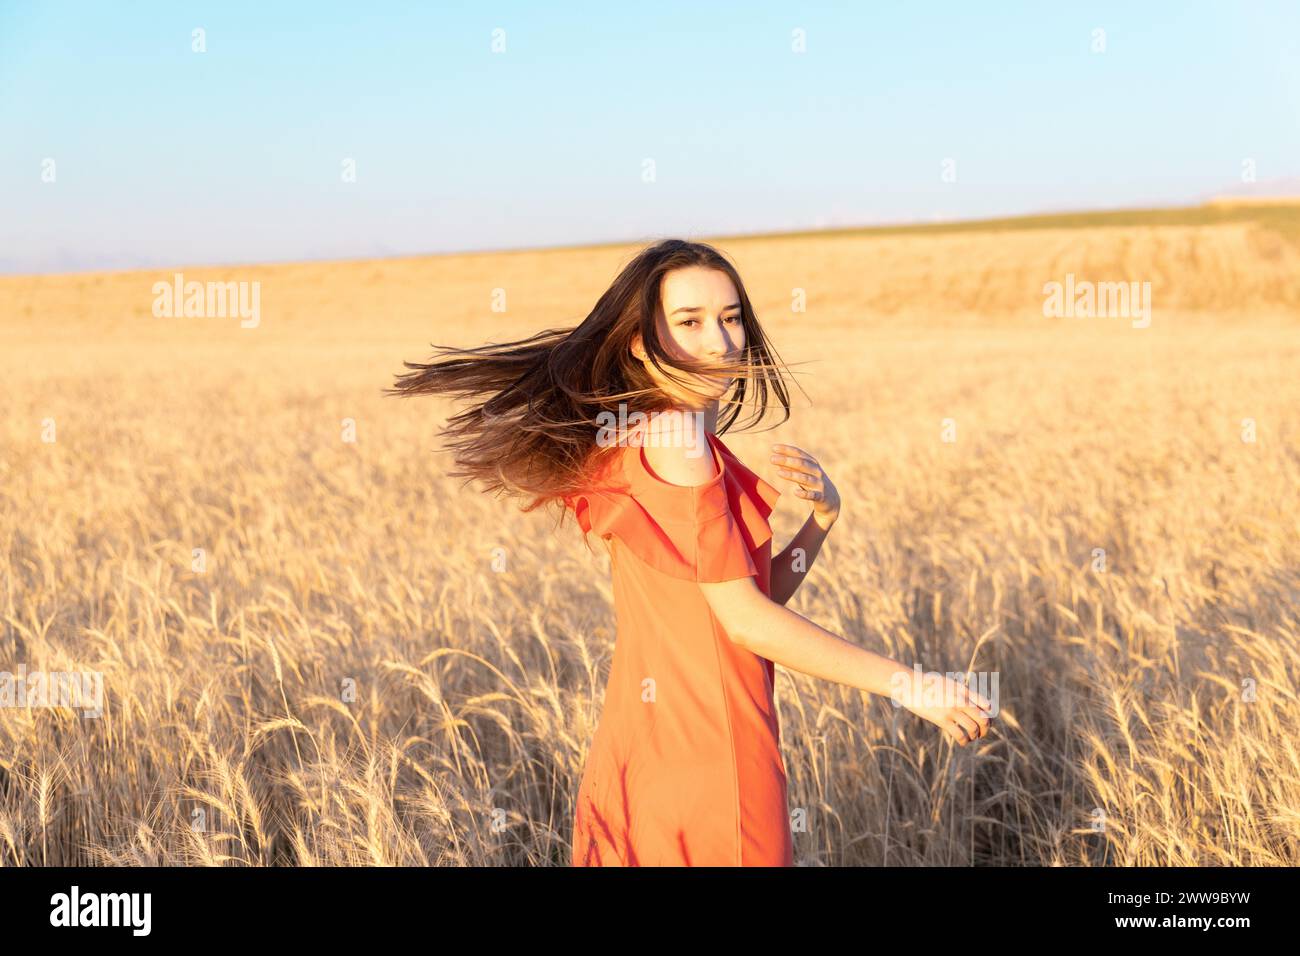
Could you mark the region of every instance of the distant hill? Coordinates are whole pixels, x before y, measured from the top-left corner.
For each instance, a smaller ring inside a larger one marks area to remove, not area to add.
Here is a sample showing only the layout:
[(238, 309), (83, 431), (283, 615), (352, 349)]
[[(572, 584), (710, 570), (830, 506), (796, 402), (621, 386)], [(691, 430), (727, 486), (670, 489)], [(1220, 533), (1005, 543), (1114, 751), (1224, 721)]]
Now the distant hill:
[[(803, 289), (826, 327), (860, 327), (906, 315), (913, 324), (1019, 321), (1041, 322), (1045, 285), (1070, 281), (1150, 283), (1151, 298), (1161, 315), (1190, 311), (1253, 316), (1268, 312), (1300, 313), (1300, 204), (1231, 201), (1189, 207), (1060, 213), (1023, 217), (756, 236), (702, 237), (737, 257), (758, 306), (776, 321), (802, 321), (791, 309), (791, 289)], [(456, 317), (448, 327), (522, 333), (557, 316), (581, 320), (600, 275), (639, 244), (612, 248), (595, 247), (360, 260), (153, 269), (54, 276), (0, 277), (0, 331), (30, 334), (55, 326), (62, 334), (172, 336), (207, 335), (222, 322), (158, 322), (151, 313), (154, 282), (172, 283), (176, 271), (195, 281), (260, 281), (267, 312), (256, 341), (311, 332), (313, 339), (354, 335), (358, 316), (381, 316), (382, 324), (366, 334), (420, 340), (432, 314)], [(505, 315), (484, 310), (485, 290), (510, 287), (512, 301), (529, 304)]]
[(971, 232), (997, 232), (1030, 230), (1085, 229), (1105, 227), (1152, 226), (1208, 226), (1255, 220), (1272, 229), (1300, 236), (1300, 217), (1294, 207), (1300, 206), (1300, 197), (1261, 195), (1256, 198), (1246, 194), (1239, 196), (1225, 193), (1206, 199), (1201, 205), (1055, 212), (1009, 217), (871, 226), (851, 226), (823, 229), (765, 233), (761, 235), (729, 235), (716, 238), (783, 238), (825, 236), (877, 236)]
[(1289, 177), (1250, 183), (1241, 183), (1226, 187), (1215, 195), (1205, 199), (1205, 204), (1218, 207), (1235, 206), (1287, 206), (1300, 205), (1300, 177)]
[(1216, 196), (1206, 201), (1207, 205), (1219, 207), (1234, 206), (1300, 206), (1300, 195), (1234, 195), (1226, 194), (1221, 196)]

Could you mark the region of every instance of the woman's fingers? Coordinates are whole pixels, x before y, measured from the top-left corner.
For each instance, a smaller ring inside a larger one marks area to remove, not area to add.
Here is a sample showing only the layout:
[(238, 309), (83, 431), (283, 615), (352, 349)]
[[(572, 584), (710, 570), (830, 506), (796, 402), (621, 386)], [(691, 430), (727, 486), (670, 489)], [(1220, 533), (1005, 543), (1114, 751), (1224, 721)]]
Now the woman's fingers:
[(781, 456), (773, 455), (770, 460), (779, 466), (799, 468), (804, 470), (819, 471), (816, 465), (807, 459), (795, 456)]
[(966, 731), (952, 719), (946, 719), (941, 725), (946, 734), (958, 745), (965, 745), (968, 741)]
[(779, 466), (778, 475), (799, 485), (794, 494), (807, 500), (820, 502), (826, 500), (828, 479), (824, 471), (815, 458), (796, 446), (780, 443), (776, 443), (771, 446), (774, 452), (769, 459)]
[(966, 712), (976, 723), (979, 729), (979, 736), (983, 737), (988, 735), (991, 719), (985, 709), (977, 707), (967, 707)]
[(784, 467), (793, 468), (813, 474), (820, 474), (820, 469), (815, 463), (807, 459), (794, 456), (779, 456), (775, 455), (770, 458), (773, 463)]
[(779, 463), (783, 458), (804, 463), (809, 467), (816, 469), (818, 465), (816, 458), (807, 452), (795, 446), (784, 444), (772, 444), (772, 462)]
[(782, 477), (797, 481), (804, 485), (811, 485), (818, 489), (822, 488), (824, 483), (820, 475), (803, 472), (797, 472), (784, 469), (778, 469), (778, 474)]
[(808, 453), (799, 447), (788, 444), (780, 443), (775, 443), (770, 446), (775, 452), (783, 454), (787, 453), (794, 455), (807, 455)]
[(969, 743), (987, 736), (989, 724), (988, 718), (975, 708), (959, 708), (951, 711), (945, 718), (945, 726), (955, 729), (960, 736), (953, 736), (961, 744)]
[(969, 742), (979, 738), (981, 734), (979, 723), (972, 716), (961, 710), (957, 710), (952, 713), (951, 718), (963, 731), (966, 735)]

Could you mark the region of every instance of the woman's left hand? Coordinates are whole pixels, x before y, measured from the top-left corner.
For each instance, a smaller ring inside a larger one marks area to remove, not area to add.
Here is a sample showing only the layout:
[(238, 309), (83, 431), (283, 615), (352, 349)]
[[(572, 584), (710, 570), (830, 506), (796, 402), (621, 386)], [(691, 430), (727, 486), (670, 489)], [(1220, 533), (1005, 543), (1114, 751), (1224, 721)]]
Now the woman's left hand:
[(828, 530), (838, 517), (840, 509), (840, 496), (832, 481), (813, 456), (795, 446), (784, 444), (772, 444), (773, 454), (770, 460), (779, 466), (778, 475), (797, 485), (794, 493), (812, 503), (814, 516), (823, 530)]

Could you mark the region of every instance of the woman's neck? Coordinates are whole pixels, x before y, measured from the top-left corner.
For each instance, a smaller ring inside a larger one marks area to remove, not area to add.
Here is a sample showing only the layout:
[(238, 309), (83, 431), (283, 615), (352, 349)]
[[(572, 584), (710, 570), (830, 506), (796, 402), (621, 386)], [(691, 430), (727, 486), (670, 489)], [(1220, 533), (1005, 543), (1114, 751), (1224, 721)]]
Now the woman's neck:
[(701, 408), (681, 408), (677, 410), (682, 413), (684, 420), (694, 423), (695, 418), (702, 420), (703, 430), (711, 434), (716, 434), (717, 421), (719, 416), (719, 404), (716, 400)]
[(672, 406), (659, 413), (652, 413), (646, 423), (646, 440), (666, 444), (691, 444), (692, 439), (703, 442), (705, 433), (715, 435), (719, 410), (719, 404), (715, 401), (706, 406), (692, 408)]
[(717, 400), (709, 404), (702, 412), (705, 432), (716, 435), (716, 430), (719, 411), (719, 406)]

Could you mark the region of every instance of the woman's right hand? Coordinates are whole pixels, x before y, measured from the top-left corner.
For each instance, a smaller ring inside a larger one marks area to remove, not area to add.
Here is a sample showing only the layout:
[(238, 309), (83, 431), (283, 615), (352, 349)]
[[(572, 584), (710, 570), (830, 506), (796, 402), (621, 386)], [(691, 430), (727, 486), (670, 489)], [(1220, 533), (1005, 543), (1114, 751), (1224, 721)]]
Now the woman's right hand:
[(911, 675), (893, 695), (898, 703), (911, 712), (934, 724), (946, 733), (957, 745), (962, 746), (988, 735), (991, 706), (989, 701), (962, 682), (936, 672), (928, 672), (918, 681)]

